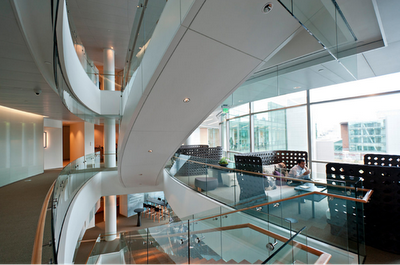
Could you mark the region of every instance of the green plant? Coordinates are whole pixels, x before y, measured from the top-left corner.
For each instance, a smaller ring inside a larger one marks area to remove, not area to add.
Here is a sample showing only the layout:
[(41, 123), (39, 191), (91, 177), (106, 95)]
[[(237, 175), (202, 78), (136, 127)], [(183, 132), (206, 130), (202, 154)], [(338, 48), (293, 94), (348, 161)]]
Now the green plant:
[(219, 161), (218, 163), (224, 165), (230, 164), (229, 163), (226, 157), (222, 157)]

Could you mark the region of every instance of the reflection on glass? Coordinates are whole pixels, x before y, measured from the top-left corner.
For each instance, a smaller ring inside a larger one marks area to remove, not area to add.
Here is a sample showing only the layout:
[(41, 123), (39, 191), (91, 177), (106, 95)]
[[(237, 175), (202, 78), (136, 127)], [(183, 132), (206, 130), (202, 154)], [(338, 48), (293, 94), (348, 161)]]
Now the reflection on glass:
[(254, 133), (254, 151), (279, 150), (285, 150), (287, 146), (287, 139), (286, 135), (287, 127), (287, 123), (286, 114), (287, 110), (283, 110), (275, 111), (253, 115)]
[(377, 77), (375, 77), (361, 80), (335, 85), (318, 88), (319, 89), (310, 90), (310, 102), (316, 102), (328, 100), (339, 99), (350, 97), (387, 92), (396, 91), (399, 89), (398, 84), (400, 81), (400, 73), (391, 74)]
[(216, 147), (221, 145), (220, 141), (219, 132), (219, 128), (209, 128), (208, 131), (208, 143), (209, 147)]
[(397, 130), (395, 124), (399, 124), (400, 120), (400, 108), (398, 104), (400, 98), (400, 94), (389, 95), (365, 98), (312, 105), (311, 110), (313, 134), (313, 159), (323, 161), (336, 161), (363, 164), (363, 156), (367, 153), (399, 153), (400, 149), (399, 145), (387, 144), (393, 141), (397, 141)]
[(250, 109), (249, 108), (249, 104), (242, 104), (242, 105), (229, 109), (229, 118), (231, 118), (244, 115), (249, 114)]
[(299, 92), (293, 93), (276, 97), (259, 100), (252, 102), (252, 112), (258, 112), (276, 109), (279, 108), (288, 107), (296, 105), (305, 104), (306, 102), (306, 95), (305, 91), (301, 91)]
[(229, 150), (233, 151), (246, 152), (250, 152), (250, 143), (249, 116), (239, 118), (230, 120), (229, 123)]

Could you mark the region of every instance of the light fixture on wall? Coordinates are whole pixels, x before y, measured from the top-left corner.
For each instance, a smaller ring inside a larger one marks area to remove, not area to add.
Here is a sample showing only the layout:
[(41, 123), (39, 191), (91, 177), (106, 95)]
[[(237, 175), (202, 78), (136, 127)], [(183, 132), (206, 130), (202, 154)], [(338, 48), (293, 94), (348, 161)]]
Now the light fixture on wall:
[(43, 142), (44, 148), (47, 148), (48, 146), (48, 141), (47, 132), (44, 132), (43, 137)]

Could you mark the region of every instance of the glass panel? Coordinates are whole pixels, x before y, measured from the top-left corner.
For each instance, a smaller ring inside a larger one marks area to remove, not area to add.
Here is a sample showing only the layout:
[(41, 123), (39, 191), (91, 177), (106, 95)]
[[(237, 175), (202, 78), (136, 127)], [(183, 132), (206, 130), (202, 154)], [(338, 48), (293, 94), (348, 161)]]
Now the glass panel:
[(230, 146), (229, 150), (233, 151), (244, 152), (250, 152), (250, 146), (249, 121), (249, 117), (247, 116), (245, 117), (238, 118), (230, 120), (229, 121), (229, 146)]
[(249, 114), (250, 110), (249, 108), (249, 104), (245, 104), (229, 109), (229, 117), (231, 118), (244, 115)]
[(123, 233), (127, 248), (128, 251), (125, 254), (125, 260), (126, 264), (147, 264), (148, 258), (148, 245), (147, 230), (142, 230), (132, 231)]
[(221, 146), (220, 139), (220, 132), (219, 128), (209, 128), (208, 131), (208, 143), (209, 147), (214, 147)]
[(101, 241), (100, 235), (96, 240), (96, 242), (91, 252), (87, 261), (87, 264), (95, 264), (97, 263), (101, 253), (100, 241)]
[[(56, 261), (55, 256), (53, 240), (52, 229), (52, 217), (50, 212), (49, 211), (47, 215), (46, 213), (45, 225), (44, 223), (43, 239), (42, 258), (42, 264), (49, 263), (53, 264)], [(50, 209), (53, 207), (53, 201), (51, 197), (50, 199), (47, 208)]]
[(233, 94), (224, 101), (224, 105), (231, 107), (237, 106), (253, 101), (265, 98), (268, 98), (280, 95), (278, 88), (278, 80), (277, 78), (278, 74), (277, 67), (273, 67), (270, 71), (272, 73), (262, 73), (264, 72), (253, 74), (255, 75), (244, 82), (240, 87), (235, 90)]
[(363, 158), (364, 154), (372, 152), (377, 153), (400, 153), (399, 145), (395, 144), (388, 145), (389, 142), (397, 142), (397, 132), (396, 125), (400, 120), (400, 109), (397, 103), (400, 99), (400, 94), (389, 95), (372, 97), (312, 105), (311, 112), (313, 135), (312, 143), (313, 147), (313, 159), (323, 161), (339, 161), (353, 163), (363, 164)]
[(287, 138), (286, 134), (287, 130), (287, 115), (288, 108), (283, 110), (274, 111), (253, 115), (254, 137), (254, 152), (272, 150), (286, 150), (287, 146)]
[(372, 94), (390, 92), (399, 90), (397, 85), (400, 81), (400, 72), (392, 74), (349, 82), (341, 84), (324, 87), (313, 90), (310, 91), (310, 101), (315, 102), (345, 98)]
[[(225, 167), (214, 165), (215, 161), (196, 158), (196, 163), (201, 163), (205, 167), (201, 170), (206, 171), (206, 182), (213, 180), (215, 184), (212, 188), (210, 183), (200, 189), (202, 193), (237, 209), (242, 209), (239, 215), (225, 214), (232, 210), (221, 208), (198, 214), (189, 218), (203, 218), (215, 215), (221, 215), (210, 219), (200, 221), (210, 227), (226, 226), (250, 223), (262, 227), (269, 231), (298, 231), (305, 226), (311, 228), (307, 233), (307, 238), (312, 238), (311, 242), (304, 238), (303, 244), (314, 247), (328, 253), (335, 253), (331, 263), (346, 263), (357, 259), (357, 254), (365, 253), (363, 219), (363, 207), (359, 203), (341, 198), (337, 198), (329, 195), (335, 194), (351, 198), (358, 198), (365, 195), (362, 191), (355, 193), (354, 187), (362, 187), (362, 183), (356, 182), (356, 178), (343, 178), (350, 180), (343, 181), (340, 175), (338, 181), (326, 181), (325, 171), (312, 170), (326, 183), (318, 183), (304, 180), (300, 183), (286, 182), (285, 178), (287, 170), (273, 166), (274, 173), (265, 169), (267, 176), (263, 176), (259, 173), (245, 172), (236, 172), (232, 163)], [(217, 246), (212, 247), (215, 253), (225, 259), (224, 242), (217, 241)], [(303, 253), (293, 257), (305, 263), (316, 258)], [(197, 176), (188, 176), (194, 179), (192, 188), (198, 188), (196, 181)], [(226, 232), (226, 235), (234, 236), (235, 232)], [(220, 233), (220, 237), (213, 235), (223, 240), (224, 236)], [(328, 243), (328, 247), (320, 241)], [(282, 176), (279, 180), (276, 176)]]
[(149, 240), (148, 245), (148, 259), (147, 263), (150, 264), (160, 263), (161, 264), (175, 264), (186, 263), (188, 259), (188, 251), (189, 247), (188, 245), (189, 231), (187, 222), (181, 222), (179, 223), (174, 223), (167, 226), (163, 226), (151, 228), (148, 229)]
[[(89, 179), (101, 171), (100, 164), (99, 153), (95, 154), (91, 154), (81, 157), (67, 165), (61, 172), (56, 182), (53, 193), (53, 201), (54, 205), (52, 211), (53, 216), (54, 234), (56, 250), (57, 252), (58, 250), (59, 239), (61, 235), (64, 219), (70, 204), (78, 191)], [(96, 167), (96, 171), (92, 169)]]
[[(337, 59), (345, 57), (346, 53), (348, 54), (350, 49), (354, 47), (356, 38), (352, 30), (346, 20), (338, 5), (335, 1), (315, 1), (308, 0), (304, 1), (281, 1), (292, 14), (306, 29), (310, 31), (317, 40), (331, 53), (333, 57)], [(353, 58), (349, 59), (337, 61), (342, 65), (344, 70), (342, 74), (348, 76), (348, 78), (356, 79), (356, 60)]]
[(304, 91), (299, 91), (301, 92), (290, 93), (292, 94), (279, 96), (276, 97), (259, 100), (252, 102), (252, 112), (258, 112), (270, 110), (287, 107), (298, 105), (307, 103), (306, 102), (306, 92)]

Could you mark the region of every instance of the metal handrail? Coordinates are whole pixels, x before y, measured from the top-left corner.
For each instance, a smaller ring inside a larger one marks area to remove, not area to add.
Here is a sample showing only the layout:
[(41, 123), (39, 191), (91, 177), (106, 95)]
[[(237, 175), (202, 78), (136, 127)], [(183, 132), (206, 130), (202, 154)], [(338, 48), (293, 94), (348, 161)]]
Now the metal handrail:
[[(353, 190), (366, 192), (366, 195), (361, 199), (352, 198), (344, 196), (332, 194), (323, 193), (315, 193), (320, 194), (334, 197), (342, 199), (350, 200), (363, 203), (367, 203), (369, 200), (374, 190), (356, 187), (339, 186), (327, 183), (316, 182), (308, 180), (301, 179), (301, 182), (310, 183), (338, 188), (338, 189)], [(262, 177), (267, 176), (276, 178), (277, 177), (282, 179), (295, 181), (299, 181), (299, 178), (294, 178), (283, 176), (279, 176), (263, 173), (249, 171), (238, 169), (229, 168), (217, 165), (204, 163), (205, 162), (201, 162), (190, 160), (186, 160), (189, 162), (203, 165), (209, 167), (214, 167), (212, 168), (227, 170), (242, 173), (254, 175)], [(316, 192), (305, 193), (306, 197), (307, 196)], [(183, 159), (174, 155), (174, 159)], [(274, 201), (274, 203), (281, 201), (279, 199), (278, 201)], [(295, 197), (290, 197), (293, 198)]]
[(43, 238), (45, 223), (48, 205), (53, 192), (54, 187), (56, 182), (56, 180), (55, 180), (48, 191), (44, 200), (39, 218), (38, 224), (34, 241), (34, 244), (32, 254), (31, 263), (34, 264), (42, 264), (42, 256)]

